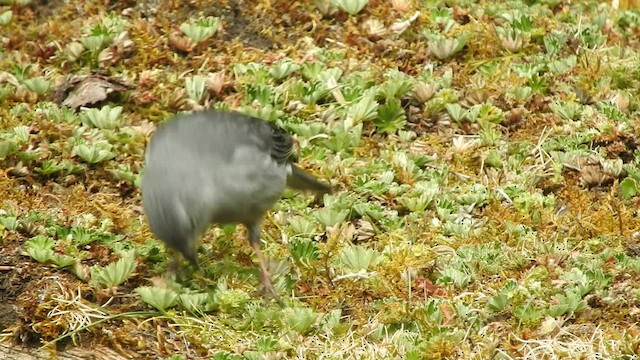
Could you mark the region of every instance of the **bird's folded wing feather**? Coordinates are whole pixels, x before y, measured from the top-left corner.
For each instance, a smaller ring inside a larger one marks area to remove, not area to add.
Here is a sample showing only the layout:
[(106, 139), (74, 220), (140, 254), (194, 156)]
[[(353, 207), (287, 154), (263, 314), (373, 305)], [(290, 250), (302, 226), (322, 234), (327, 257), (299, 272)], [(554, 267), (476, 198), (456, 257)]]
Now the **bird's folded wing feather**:
[(267, 126), (270, 131), (270, 141), (271, 139), (270, 151), (272, 158), (281, 164), (286, 163), (289, 159), (292, 153), (293, 149), (293, 142), (291, 136), (287, 133), (281, 128), (274, 124), (266, 121)]

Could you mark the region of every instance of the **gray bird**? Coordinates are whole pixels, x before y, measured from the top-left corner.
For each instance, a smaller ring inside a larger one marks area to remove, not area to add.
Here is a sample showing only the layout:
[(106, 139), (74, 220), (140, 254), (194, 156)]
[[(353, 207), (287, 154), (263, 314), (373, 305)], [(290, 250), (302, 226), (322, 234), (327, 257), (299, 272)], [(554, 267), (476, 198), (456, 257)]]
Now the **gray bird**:
[(160, 125), (151, 138), (146, 151), (144, 172), (141, 185), (143, 206), (149, 226), (153, 233), (171, 249), (180, 253), (190, 262), (197, 266), (197, 242), (211, 224), (241, 223), (247, 227), (248, 241), (256, 253), (260, 266), (260, 279), (265, 291), (276, 300), (281, 301), (273, 287), (260, 246), (260, 224), (265, 214), (283, 194), (286, 186), (299, 190), (312, 190), (318, 195), (331, 192), (331, 187), (321, 182), (292, 163), (291, 157), (293, 142), (291, 137), (281, 128), (269, 122), (235, 112), (204, 111), (186, 115), (179, 115), (173, 120)]

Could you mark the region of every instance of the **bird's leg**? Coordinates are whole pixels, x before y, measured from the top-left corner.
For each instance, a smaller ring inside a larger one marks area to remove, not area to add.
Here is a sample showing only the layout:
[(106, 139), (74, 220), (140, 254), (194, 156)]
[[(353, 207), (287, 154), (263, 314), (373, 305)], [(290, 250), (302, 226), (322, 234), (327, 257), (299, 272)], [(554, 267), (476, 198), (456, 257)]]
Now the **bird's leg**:
[(255, 224), (246, 225), (248, 230), (248, 238), (251, 245), (257, 256), (259, 261), (260, 271), (260, 279), (265, 292), (274, 299), (280, 304), (283, 304), (281, 299), (275, 290), (271, 281), (269, 272), (267, 268), (266, 260), (261, 250), (260, 241), (260, 229), (259, 225)]
[(162, 286), (166, 287), (167, 281), (172, 282), (179, 278), (180, 264), (180, 256), (176, 252), (171, 249), (167, 248), (167, 252), (170, 259), (166, 271), (163, 275), (161, 281), (164, 285)]
[(177, 273), (180, 268), (180, 256), (174, 251), (171, 252), (173, 253), (171, 257), (172, 259), (168, 266), (168, 272), (171, 273)]
[(190, 264), (194, 266), (197, 271), (199, 267), (196, 255), (189, 256), (185, 255), (181, 255), (181, 253), (174, 249), (168, 248), (167, 251), (170, 254), (171, 260), (168, 265), (166, 274), (168, 278), (175, 279), (182, 279), (184, 276), (185, 268), (181, 267), (181, 263), (182, 257), (188, 260)]

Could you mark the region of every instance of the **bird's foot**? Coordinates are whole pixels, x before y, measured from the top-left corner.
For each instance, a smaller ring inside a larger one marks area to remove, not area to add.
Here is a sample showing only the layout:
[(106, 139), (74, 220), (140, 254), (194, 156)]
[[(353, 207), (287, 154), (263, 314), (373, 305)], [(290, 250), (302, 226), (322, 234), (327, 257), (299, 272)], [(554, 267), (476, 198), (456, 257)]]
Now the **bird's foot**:
[(284, 306), (284, 303), (281, 298), (277, 293), (272, 283), (268, 273), (261, 272), (261, 276), (262, 289), (265, 297), (275, 300), (280, 306)]

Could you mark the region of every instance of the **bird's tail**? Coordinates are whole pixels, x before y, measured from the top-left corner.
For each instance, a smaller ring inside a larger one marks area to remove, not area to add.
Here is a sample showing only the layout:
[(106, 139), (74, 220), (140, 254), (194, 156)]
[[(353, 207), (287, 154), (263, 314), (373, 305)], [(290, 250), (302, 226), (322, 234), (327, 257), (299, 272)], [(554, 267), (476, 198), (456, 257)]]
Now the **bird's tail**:
[(321, 182), (316, 178), (312, 175), (307, 173), (293, 164), (290, 163), (290, 172), (287, 178), (287, 186), (297, 190), (307, 191), (307, 190), (316, 192), (319, 195), (331, 193), (332, 189), (330, 185), (325, 184)]

